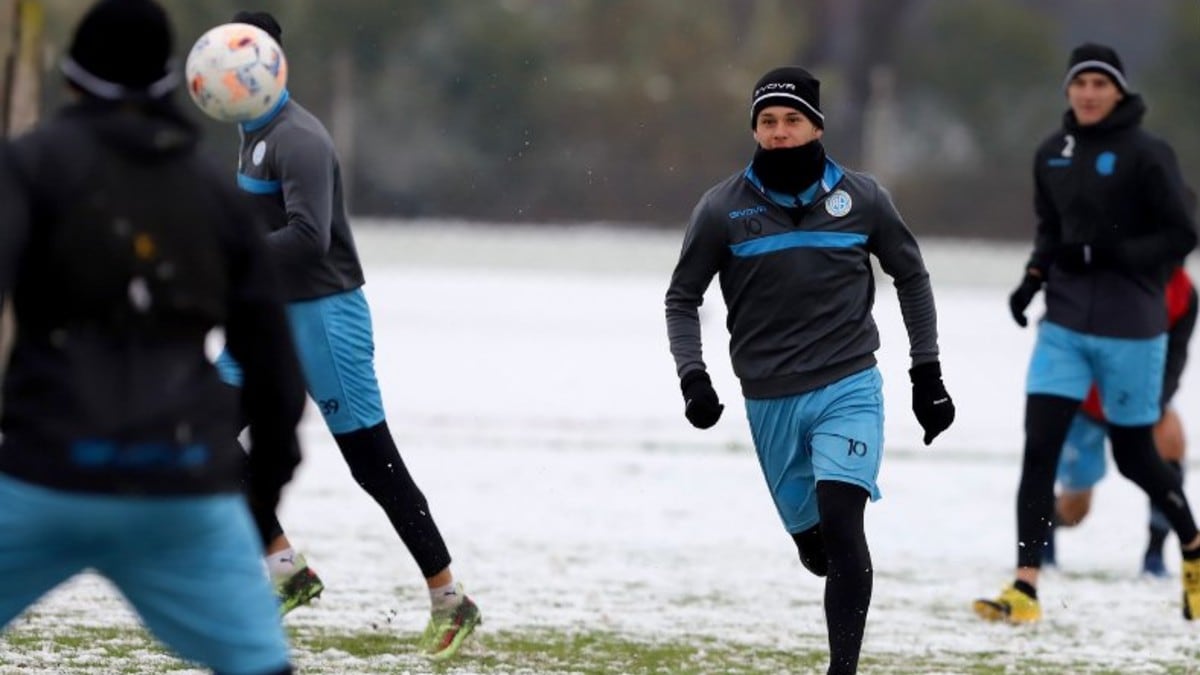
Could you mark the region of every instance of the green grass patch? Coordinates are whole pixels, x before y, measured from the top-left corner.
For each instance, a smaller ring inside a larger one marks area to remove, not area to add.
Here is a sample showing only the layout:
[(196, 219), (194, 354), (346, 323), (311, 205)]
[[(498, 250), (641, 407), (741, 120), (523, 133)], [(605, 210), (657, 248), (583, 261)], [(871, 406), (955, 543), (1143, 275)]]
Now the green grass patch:
[[(482, 673), (570, 673), (584, 675), (607, 675), (613, 673), (667, 673), (683, 675), (707, 673), (765, 673), (823, 671), (826, 656), (822, 653), (798, 653), (776, 649), (750, 648), (715, 640), (698, 638), (685, 641), (640, 641), (608, 632), (565, 632), (545, 630), (516, 632), (478, 632), (450, 664), (438, 665), (426, 662), (426, 667), (433, 672), (463, 670)], [(415, 637), (364, 635), (301, 629), (294, 631), (294, 645), (318, 661), (320, 652), (333, 651), (368, 663), (400, 652), (415, 653), (418, 648)], [(374, 672), (409, 672), (414, 665), (409, 662), (396, 664), (396, 670), (382, 669)]]
[(0, 637), (0, 672), (51, 672), (69, 675), (97, 672), (135, 675), (193, 670), (192, 666), (181, 661), (156, 642), (145, 629), (122, 627), (72, 627), (61, 630), (34, 629), (29, 627), (12, 627)]
[[(306, 673), (474, 673), (607, 675), (613, 673), (648, 675), (823, 673), (828, 659), (823, 647), (779, 649), (701, 637), (666, 640), (640, 639), (604, 631), (527, 630), (491, 632), (483, 629), (470, 640), (456, 658), (445, 664), (435, 664), (420, 655), (417, 634), (397, 634), (386, 628), (356, 632), (313, 627), (292, 627), (289, 631), (298, 671)], [(45, 624), (38, 627), (18, 625), (0, 638), (0, 673), (51, 672), (74, 675), (86, 673), (114, 673), (134, 675), (195, 671), (195, 667), (174, 659), (141, 628), (60, 626), (48, 630)], [(861, 672), (903, 675), (935, 672), (968, 675), (995, 675), (1069, 673), (1116, 675), (1129, 670), (1096, 663), (1050, 661), (995, 652), (912, 655), (900, 656), (867, 652), (862, 661)], [(1183, 675), (1194, 672), (1185, 662), (1140, 663), (1154, 672)]]

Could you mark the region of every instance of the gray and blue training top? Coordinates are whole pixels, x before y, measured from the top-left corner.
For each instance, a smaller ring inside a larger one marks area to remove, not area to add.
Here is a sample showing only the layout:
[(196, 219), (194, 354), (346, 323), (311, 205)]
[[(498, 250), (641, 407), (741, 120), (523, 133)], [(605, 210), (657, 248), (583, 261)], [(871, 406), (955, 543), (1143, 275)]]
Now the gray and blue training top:
[(240, 125), (241, 145), (237, 178), (239, 187), (249, 194), (269, 223), (268, 245), (279, 266), (287, 300), (294, 301), (320, 298), (356, 288), (364, 284), (364, 277), (350, 228), (344, 203), (340, 167), (331, 137), (319, 120), (285, 93), (275, 107), (263, 116)]
[(914, 365), (938, 359), (936, 312), (928, 276), (917, 242), (898, 214), (888, 194), (872, 177), (843, 169), (828, 159), (822, 181), (801, 201), (768, 192), (748, 168), (711, 188), (696, 205), (666, 297), (666, 319), (671, 348), (680, 377), (691, 370), (704, 369), (698, 308), (713, 277), (718, 275), (726, 307), (733, 369), (747, 398), (771, 398), (799, 394), (821, 387), (874, 364), (880, 338), (871, 313), (875, 293), (870, 254), (875, 255), (896, 286)]

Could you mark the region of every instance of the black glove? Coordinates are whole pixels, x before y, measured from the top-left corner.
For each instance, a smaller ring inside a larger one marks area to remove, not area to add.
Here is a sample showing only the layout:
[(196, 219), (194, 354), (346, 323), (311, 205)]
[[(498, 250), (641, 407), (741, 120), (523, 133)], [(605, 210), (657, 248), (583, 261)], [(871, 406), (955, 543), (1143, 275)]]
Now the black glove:
[(685, 403), (685, 416), (694, 427), (701, 429), (711, 428), (720, 419), (724, 406), (720, 402), (716, 393), (712, 386), (710, 376), (703, 370), (693, 370), (684, 375), (681, 381), (681, 389)]
[(1027, 271), (1019, 286), (1014, 290), (1009, 299), (1010, 310), (1015, 321), (1020, 327), (1026, 327), (1028, 322), (1024, 312), (1036, 294), (1042, 288), (1043, 282), (1041, 277)]
[(1074, 274), (1086, 274), (1099, 269), (1111, 268), (1117, 266), (1117, 253), (1115, 248), (1104, 245), (1078, 243), (1061, 245), (1057, 250), (1055, 256), (1055, 261), (1061, 269)]
[(936, 361), (917, 365), (909, 370), (912, 383), (912, 402), (914, 414), (924, 431), (924, 444), (929, 446), (934, 438), (951, 425), (955, 417), (955, 407), (942, 382), (940, 364)]
[(253, 444), (247, 456), (247, 497), (255, 508), (265, 513), (273, 513), (278, 505), (283, 487), (292, 479), (295, 470), (301, 460), (301, 456), (298, 443), (293, 434), (289, 439), (269, 442), (253, 438)]

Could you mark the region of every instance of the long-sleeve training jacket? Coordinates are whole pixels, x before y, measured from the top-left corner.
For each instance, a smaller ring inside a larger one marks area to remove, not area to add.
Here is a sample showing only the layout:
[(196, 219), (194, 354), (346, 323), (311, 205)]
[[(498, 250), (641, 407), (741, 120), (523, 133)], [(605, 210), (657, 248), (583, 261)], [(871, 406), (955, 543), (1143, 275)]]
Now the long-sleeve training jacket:
[(17, 326), (13, 351), (4, 379), (0, 471), (25, 481), (71, 491), (152, 495), (191, 495), (241, 491), (246, 457), (236, 443), (236, 402), (206, 354), (206, 338), (215, 327), (224, 327), (227, 347), (243, 367), (245, 380), (241, 404), (250, 422), (251, 452), (294, 466), (294, 433), (305, 403), (304, 384), (292, 344), (276, 274), (262, 242), (266, 230), (222, 172), (196, 152), (196, 130), (166, 103), (140, 108), (90, 101), (69, 108), (9, 145), (0, 145), (0, 291), (12, 298)]
[(670, 344), (679, 376), (704, 367), (698, 310), (711, 279), (717, 274), (725, 302), (733, 368), (747, 398), (771, 398), (805, 393), (873, 365), (880, 338), (871, 313), (875, 291), (870, 255), (876, 256), (884, 272), (893, 277), (910, 343), (910, 353), (913, 363), (933, 362), (938, 356), (936, 314), (928, 275), (915, 239), (898, 214), (888, 194), (871, 176), (846, 170), (828, 159), (816, 198), (799, 210), (785, 208), (770, 197), (749, 169), (727, 178), (703, 195), (694, 210), (666, 297), (666, 318)]
[(279, 266), (287, 300), (296, 301), (324, 297), (363, 286), (364, 278), (344, 204), (341, 171), (332, 140), (324, 126), (313, 115), (287, 96), (286, 92), (274, 109), (262, 117), (240, 125), (241, 143), (237, 178), (239, 187), (254, 196), (253, 201), (269, 225), (268, 245)]
[[(1127, 95), (1107, 118), (1094, 125), (1080, 127), (1069, 110), (1065, 115), (1063, 127), (1044, 141), (1036, 151), (1034, 168), (1037, 233), (1029, 267), (1040, 270), (1046, 280), (1046, 319), (1069, 329), (1088, 334), (1121, 338), (1149, 338), (1163, 333), (1168, 326), (1163, 291), (1171, 272), (1197, 244), (1191, 204), (1174, 152), (1166, 142), (1140, 129), (1145, 107), (1139, 95)], [(1116, 257), (1109, 267), (1075, 275), (1054, 262), (1061, 245), (1089, 244)]]

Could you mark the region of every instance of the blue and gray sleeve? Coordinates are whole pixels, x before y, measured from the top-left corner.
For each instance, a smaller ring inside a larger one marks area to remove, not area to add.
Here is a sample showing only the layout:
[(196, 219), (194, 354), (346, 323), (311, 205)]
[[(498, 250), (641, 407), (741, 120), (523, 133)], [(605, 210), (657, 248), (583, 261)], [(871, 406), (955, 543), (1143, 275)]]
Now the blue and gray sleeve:
[(876, 221), (869, 244), (883, 271), (893, 278), (903, 319), (909, 337), (911, 361), (915, 365), (938, 360), (939, 355), (936, 310), (929, 278), (917, 241), (900, 216), (886, 190), (876, 184), (875, 207), (877, 211)]
[(665, 300), (668, 338), (679, 377), (690, 371), (706, 369), (703, 357), (700, 322), (698, 309), (703, 302), (704, 294), (720, 268), (727, 251), (726, 237), (720, 224), (707, 216), (707, 199), (702, 199), (693, 211), (684, 239), (680, 256), (672, 276)]
[(335, 161), (333, 149), (326, 139), (319, 135), (299, 130), (275, 141), (275, 158), (286, 214), (286, 225), (268, 234), (268, 244), (279, 262), (286, 265), (304, 265), (323, 258), (329, 250), (332, 229)]

